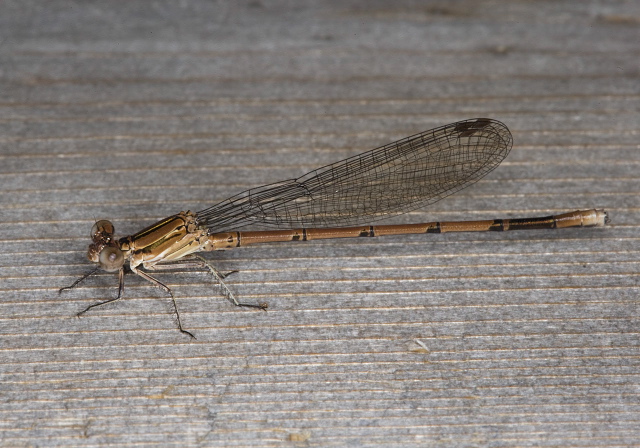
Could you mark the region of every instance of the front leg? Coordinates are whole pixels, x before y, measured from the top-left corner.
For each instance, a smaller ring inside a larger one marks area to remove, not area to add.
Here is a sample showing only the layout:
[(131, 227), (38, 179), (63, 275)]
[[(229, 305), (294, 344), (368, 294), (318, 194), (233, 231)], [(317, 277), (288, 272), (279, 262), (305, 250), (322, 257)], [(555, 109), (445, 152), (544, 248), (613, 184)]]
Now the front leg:
[[(124, 267), (118, 271), (119, 275), (119, 283), (118, 294), (116, 298), (111, 299), (98, 303), (91, 305), (82, 311), (77, 314), (78, 318), (80, 316), (89, 310), (93, 308), (114, 302), (122, 298), (123, 293), (124, 289), (124, 271), (125, 273)], [(72, 286), (65, 288), (61, 289), (60, 292), (64, 289), (70, 288), (74, 286), (86, 277), (84, 277), (79, 280), (75, 282)]]

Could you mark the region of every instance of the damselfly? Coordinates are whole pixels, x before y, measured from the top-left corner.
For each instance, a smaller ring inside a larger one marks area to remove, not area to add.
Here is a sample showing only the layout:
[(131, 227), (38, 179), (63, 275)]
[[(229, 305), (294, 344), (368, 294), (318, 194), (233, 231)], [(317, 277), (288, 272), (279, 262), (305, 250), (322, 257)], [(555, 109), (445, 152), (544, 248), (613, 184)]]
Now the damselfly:
[[(184, 211), (155, 223), (135, 234), (118, 239), (114, 235), (114, 227), (109, 221), (101, 220), (92, 225), (88, 259), (97, 264), (93, 270), (60, 291), (72, 288), (100, 269), (119, 273), (118, 297), (88, 306), (80, 315), (92, 308), (121, 299), (124, 289), (124, 276), (127, 269), (168, 292), (172, 299), (180, 331), (193, 337), (182, 325), (174, 296), (170, 288), (146, 272), (179, 267), (205, 267), (219, 283), (223, 295), (237, 306), (266, 309), (268, 304), (240, 303), (223, 281), (225, 276), (198, 253), (264, 243), (334, 238), (367, 237), (422, 233), (496, 231), (604, 226), (609, 220), (605, 210), (592, 209), (534, 218), (370, 226), (360, 224), (411, 211), (436, 202), (476, 182), (499, 165), (508, 154), (512, 145), (512, 135), (504, 124), (493, 119), (480, 118), (461, 121), (420, 133), (312, 171), (298, 178), (250, 189), (199, 212)], [(239, 231), (249, 226), (276, 229)]]

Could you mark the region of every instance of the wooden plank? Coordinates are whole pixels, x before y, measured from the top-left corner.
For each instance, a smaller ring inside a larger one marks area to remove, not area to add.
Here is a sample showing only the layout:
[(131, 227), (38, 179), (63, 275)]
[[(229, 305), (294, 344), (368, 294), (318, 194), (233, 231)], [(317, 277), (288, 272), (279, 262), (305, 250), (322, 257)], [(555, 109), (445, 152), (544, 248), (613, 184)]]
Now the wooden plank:
[[(557, 2), (294, 2), (87, 2), (24, 0), (0, 3), (0, 277), (0, 446), (281, 446), (285, 441), (294, 446), (632, 446), (639, 440), (638, 247), (638, 108), (640, 104), (640, 5), (626, 1)], [(116, 294), (116, 276), (104, 272), (62, 296), (56, 291), (90, 269), (84, 255), (94, 219), (112, 219), (120, 235), (132, 233), (163, 217), (185, 209), (199, 210), (247, 188), (300, 175), (311, 169), (441, 124), (482, 115), (506, 122), (515, 137), (512, 153), (498, 169), (473, 187), (430, 207), (384, 222), (390, 223), (534, 216), (592, 207), (609, 209), (614, 226), (604, 229), (524, 232), (509, 234), (458, 234), (268, 245), (210, 255), (221, 271), (239, 270), (228, 284), (244, 301), (269, 302), (268, 313), (236, 309), (218, 296), (216, 287), (203, 272), (160, 275), (175, 292), (184, 325), (199, 338), (193, 342), (176, 330), (168, 297), (142, 280), (128, 277), (125, 300), (75, 319), (77, 311)]]

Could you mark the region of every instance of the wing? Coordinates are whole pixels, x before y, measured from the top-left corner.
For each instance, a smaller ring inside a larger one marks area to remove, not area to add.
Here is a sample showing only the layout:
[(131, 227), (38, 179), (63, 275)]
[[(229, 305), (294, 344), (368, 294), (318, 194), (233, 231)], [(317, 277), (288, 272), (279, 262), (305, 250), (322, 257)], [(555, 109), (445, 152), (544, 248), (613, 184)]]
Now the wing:
[(498, 166), (508, 154), (512, 145), (512, 135), (504, 124), (493, 119), (479, 118), (454, 123), (420, 133), (312, 171), (298, 178), (250, 189), (197, 213), (198, 224), (214, 232), (232, 231), (247, 226), (279, 228), (345, 226), (367, 223), (429, 205), (474, 183)]

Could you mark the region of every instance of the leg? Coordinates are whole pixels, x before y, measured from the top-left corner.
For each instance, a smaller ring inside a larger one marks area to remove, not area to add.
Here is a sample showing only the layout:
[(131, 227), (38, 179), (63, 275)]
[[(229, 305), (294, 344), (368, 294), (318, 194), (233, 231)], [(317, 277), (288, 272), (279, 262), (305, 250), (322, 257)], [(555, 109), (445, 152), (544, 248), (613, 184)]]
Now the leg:
[(238, 302), (231, 291), (223, 281), (226, 277), (238, 271), (232, 271), (225, 274), (221, 273), (204, 258), (198, 255), (192, 254), (179, 260), (163, 263), (159, 263), (152, 266), (144, 267), (149, 270), (155, 270), (174, 269), (177, 267), (195, 267), (206, 268), (213, 276), (220, 287), (222, 295), (228, 300), (236, 306), (261, 309), (265, 311), (269, 305), (265, 303), (259, 304), (251, 304)]
[(188, 331), (184, 330), (182, 326), (181, 321), (178, 310), (176, 301), (171, 289), (158, 280), (154, 278), (148, 274), (142, 271), (132, 267), (131, 270), (136, 274), (166, 291), (171, 297), (173, 303), (174, 309), (176, 316), (178, 325), (180, 332), (188, 335), (194, 339), (196, 339), (194, 335)]
[(268, 305), (267, 303), (255, 304), (251, 304), (238, 302), (230, 290), (222, 280), (232, 273), (238, 272), (236, 271), (232, 271), (226, 274), (222, 274), (203, 257), (198, 255), (193, 254), (192, 256), (197, 259), (202, 263), (202, 266), (208, 269), (217, 281), (221, 288), (222, 294), (235, 305), (241, 307), (256, 308), (261, 309), (266, 311)]
[(237, 270), (233, 270), (228, 272), (227, 272), (223, 274), (218, 271), (219, 274), (222, 279), (226, 279), (227, 277), (231, 275), (240, 272)]
[(89, 272), (73, 282), (70, 286), (64, 287), (59, 289), (59, 294), (66, 290), (72, 289), (87, 278), (95, 273), (99, 270), (99, 267), (96, 267)]
[[(91, 305), (82, 311), (77, 314), (78, 318), (80, 316), (92, 308), (107, 304), (108, 303), (114, 302), (120, 299), (124, 290), (124, 268), (119, 269), (119, 283), (118, 294), (116, 298), (112, 299), (102, 302)], [(75, 282), (71, 287), (78, 283), (83, 279), (81, 279)], [(63, 288), (66, 289), (68, 288)]]

